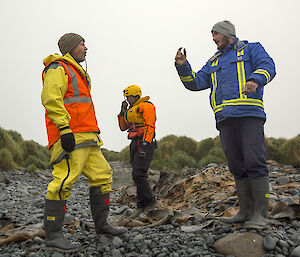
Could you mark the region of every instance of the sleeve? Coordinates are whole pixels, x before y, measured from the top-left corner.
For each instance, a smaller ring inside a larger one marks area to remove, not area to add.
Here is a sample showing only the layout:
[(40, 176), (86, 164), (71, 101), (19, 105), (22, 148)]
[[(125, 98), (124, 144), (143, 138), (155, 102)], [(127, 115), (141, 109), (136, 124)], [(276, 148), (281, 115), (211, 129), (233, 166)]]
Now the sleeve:
[(144, 103), (140, 105), (139, 110), (140, 113), (142, 113), (142, 117), (143, 117), (145, 121), (144, 124), (144, 133), (142, 141), (147, 141), (145, 142), (151, 143), (155, 135), (155, 131), (156, 113), (155, 107), (152, 103), (148, 102), (144, 102)]
[(64, 68), (60, 64), (53, 63), (45, 70), (43, 74), (44, 80), (42, 93), (41, 98), (42, 103), (46, 110), (47, 114), (49, 118), (56, 126), (60, 131), (60, 135), (66, 134), (72, 132), (69, 126), (69, 124), (71, 117), (64, 105), (63, 99), (68, 87), (68, 77), (65, 72)]
[(250, 43), (249, 46), (250, 56), (252, 65), (252, 69), (253, 71), (249, 78), (246, 80), (249, 80), (254, 79), (260, 88), (264, 86), (268, 83), (275, 77), (276, 73), (275, 68), (275, 64), (273, 60), (268, 54), (260, 43)]
[(179, 76), (184, 86), (189, 90), (194, 91), (198, 91), (210, 88), (210, 82), (209, 77), (210, 79), (209, 72), (209, 66), (208, 62), (203, 66), (201, 70), (200, 70), (196, 73), (193, 71), (188, 61), (186, 61), (183, 65), (179, 66), (175, 63), (175, 66), (177, 70)]
[(125, 120), (124, 116), (123, 116), (119, 114), (118, 117), (118, 122), (120, 130), (123, 131), (127, 130), (129, 127), (126, 121)]

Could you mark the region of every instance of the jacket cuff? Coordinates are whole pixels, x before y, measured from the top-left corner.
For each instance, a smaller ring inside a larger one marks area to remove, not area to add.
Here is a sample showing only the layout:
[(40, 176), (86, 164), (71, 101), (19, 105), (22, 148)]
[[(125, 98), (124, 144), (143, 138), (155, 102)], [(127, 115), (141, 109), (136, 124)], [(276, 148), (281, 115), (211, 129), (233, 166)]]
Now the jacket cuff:
[(73, 133), (71, 129), (70, 130), (70, 126), (65, 126), (60, 128), (59, 127), (60, 134), (61, 136), (69, 133)]
[(260, 79), (260, 77), (256, 75), (252, 74), (249, 78), (249, 79), (246, 80), (249, 81), (254, 80), (257, 84), (259, 88), (262, 88), (264, 85)]
[(191, 75), (192, 70), (190, 65), (188, 61), (185, 62), (185, 63), (180, 66), (175, 63), (175, 66), (180, 77), (181, 76), (187, 76)]

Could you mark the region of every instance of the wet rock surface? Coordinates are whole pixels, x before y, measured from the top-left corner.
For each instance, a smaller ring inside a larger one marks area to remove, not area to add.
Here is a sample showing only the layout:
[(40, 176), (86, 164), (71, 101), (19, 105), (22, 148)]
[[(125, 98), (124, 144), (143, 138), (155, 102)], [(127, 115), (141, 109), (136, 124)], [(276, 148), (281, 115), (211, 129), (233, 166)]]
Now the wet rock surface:
[[(70, 239), (82, 243), (84, 247), (81, 252), (65, 254), (53, 251), (46, 251), (44, 246), (43, 219), (44, 198), (47, 185), (51, 179), (51, 171), (36, 172), (16, 171), (0, 172), (1, 176), (7, 178), (0, 181), (0, 257), (23, 256), (69, 257), (102, 256), (112, 257), (127, 256), (153, 256), (157, 257), (170, 256), (201, 256), (205, 257), (214, 256), (246, 256), (236, 253), (246, 246), (241, 240), (240, 244), (232, 244), (232, 251), (223, 253), (215, 246), (227, 238), (239, 236), (243, 239), (250, 233), (258, 237), (261, 251), (250, 256), (278, 257), (283, 256), (300, 256), (299, 190), (300, 174), (298, 170), (288, 166), (281, 166), (275, 163), (269, 163), (270, 177), (270, 214), (272, 218), (271, 223), (265, 230), (248, 230), (237, 224), (229, 225), (219, 222), (217, 218), (223, 215), (234, 215), (238, 207), (233, 183), (227, 168), (221, 165), (211, 165), (204, 170), (187, 170), (179, 174), (167, 174), (154, 171), (150, 171), (150, 177), (161, 208), (170, 211), (164, 223), (151, 227), (144, 226), (142, 222), (136, 222), (135, 226), (126, 224), (129, 229), (127, 234), (121, 238), (117, 237), (96, 236), (89, 207), (89, 195), (87, 179), (83, 175), (73, 187), (71, 196), (68, 201), (65, 222), (63, 229), (65, 236)], [(109, 219), (113, 223), (117, 223), (125, 216), (133, 212), (134, 202), (134, 190), (129, 190), (128, 185), (132, 185), (130, 166), (117, 162), (112, 162), (111, 165), (115, 172)], [(199, 176), (206, 173), (206, 178)], [(2, 243), (10, 238), (10, 242)]]

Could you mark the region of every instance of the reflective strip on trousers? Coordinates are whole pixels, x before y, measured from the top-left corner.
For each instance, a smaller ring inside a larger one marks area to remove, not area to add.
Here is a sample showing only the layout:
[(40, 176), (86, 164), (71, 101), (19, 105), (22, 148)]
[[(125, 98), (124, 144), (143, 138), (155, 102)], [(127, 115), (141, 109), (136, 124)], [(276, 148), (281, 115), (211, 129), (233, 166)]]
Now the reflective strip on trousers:
[[(78, 144), (74, 147), (74, 150), (85, 147), (90, 146), (97, 146), (97, 142), (93, 142), (95, 141), (91, 142), (86, 142)], [(63, 151), (58, 157), (56, 160), (51, 163), (52, 166), (61, 162), (62, 159), (67, 158), (65, 157), (69, 154), (65, 151)]]

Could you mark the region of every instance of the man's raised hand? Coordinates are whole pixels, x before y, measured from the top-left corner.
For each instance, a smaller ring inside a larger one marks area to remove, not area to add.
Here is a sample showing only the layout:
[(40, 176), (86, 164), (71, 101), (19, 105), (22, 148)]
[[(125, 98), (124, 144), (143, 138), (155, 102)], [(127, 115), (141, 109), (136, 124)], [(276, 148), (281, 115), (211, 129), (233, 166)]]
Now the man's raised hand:
[(186, 61), (186, 50), (184, 47), (183, 52), (182, 54), (182, 50), (181, 52), (182, 48), (181, 46), (177, 51), (175, 58), (175, 60), (176, 64), (180, 66), (183, 65)]

